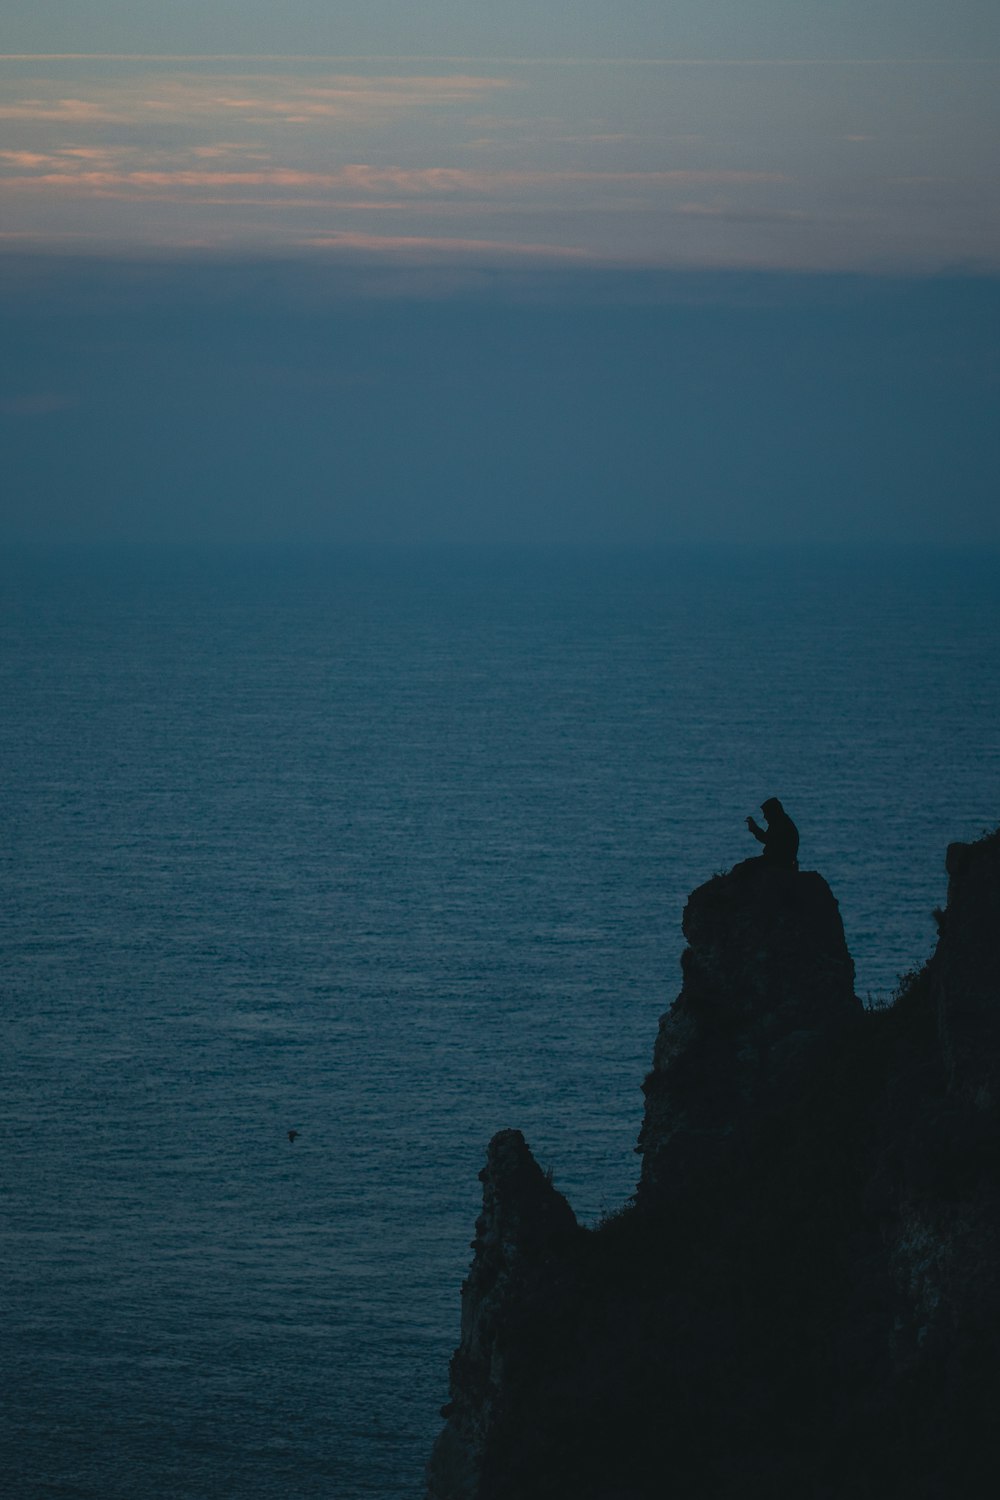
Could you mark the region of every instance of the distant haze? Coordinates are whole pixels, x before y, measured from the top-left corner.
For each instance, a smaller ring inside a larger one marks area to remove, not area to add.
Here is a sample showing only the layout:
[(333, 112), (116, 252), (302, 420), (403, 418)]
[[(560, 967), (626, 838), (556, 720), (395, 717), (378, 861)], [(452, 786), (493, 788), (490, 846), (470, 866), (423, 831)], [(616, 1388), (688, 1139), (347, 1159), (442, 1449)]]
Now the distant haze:
[(641, 544), (679, 541), (1000, 543), (997, 326), (1000, 286), (993, 278), (915, 279), (885, 278), (434, 270), (195, 258), (157, 262), (7, 258), (1, 295), (4, 482), (0, 528), (5, 539), (554, 543)]

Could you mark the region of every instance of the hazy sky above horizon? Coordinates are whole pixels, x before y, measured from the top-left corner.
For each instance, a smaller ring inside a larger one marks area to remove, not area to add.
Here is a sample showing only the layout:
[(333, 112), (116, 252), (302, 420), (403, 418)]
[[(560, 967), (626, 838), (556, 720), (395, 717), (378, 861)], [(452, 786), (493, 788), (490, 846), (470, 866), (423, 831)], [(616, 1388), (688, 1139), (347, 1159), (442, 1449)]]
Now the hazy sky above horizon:
[(610, 7), (602, 0), (508, 0), (502, 7), (480, 0), (346, 0), (287, 0), (279, 7), (261, 0), (140, 0), (6, 0), (5, 49), (11, 52), (255, 52), (406, 55), (549, 56), (834, 57), (979, 57), (1000, 51), (1000, 25), (993, 0), (752, 0), (632, 0)]
[[(787, 535), (790, 505), (802, 537), (907, 534), (912, 495), (948, 465), (926, 462), (936, 414), (964, 425), (950, 473), (976, 488), (957, 538), (1000, 537), (982, 474), (990, 444), (992, 280), (1000, 273), (1000, 7), (992, 0), (688, 0), (489, 7), (481, 0), (288, 1), (195, 0), (7, 0), (0, 65), (0, 269), (6, 338), (0, 418), (15, 459), (0, 524), (6, 534), (280, 534), (258, 491), (288, 473), (314, 497), (283, 509), (292, 532), (359, 535), (555, 537), (580, 530), (570, 492), (589, 493), (587, 532), (615, 535), (623, 505), (637, 537)], [(847, 471), (830, 464), (831, 422), (851, 372), (884, 376)], [(761, 392), (805, 410), (779, 443), (769, 417), (720, 470), (715, 446), (741, 431)], [(913, 302), (920, 339), (896, 315), (908, 278), (946, 277), (955, 310)], [(655, 498), (670, 405), (686, 413), (671, 501)], [(171, 452), (195, 443), (198, 504), (170, 501)], [(350, 460), (326, 512), (322, 477), (333, 435)], [(628, 444), (610, 467), (586, 459), (601, 423)], [(625, 308), (652, 304), (665, 348), (646, 342)], [(881, 292), (846, 299), (832, 289), (844, 274), (873, 277)], [(283, 463), (248, 462), (264, 428), (283, 443)], [(918, 535), (957, 534), (926, 498)], [(518, 524), (499, 524), (505, 483), (522, 487)], [(517, 324), (511, 305), (548, 308), (550, 342), (537, 342), (543, 317)], [(830, 473), (861, 489), (838, 522)], [(707, 274), (768, 277), (765, 291), (704, 282)], [(574, 433), (568, 402), (553, 421), (558, 390), (572, 392), (589, 430)], [(464, 403), (478, 381), (491, 405), (484, 423)], [(799, 502), (776, 501), (792, 465)], [(167, 466), (155, 475), (141, 457), (163, 447)], [(64, 489), (72, 473), (92, 476), (70, 501)], [(746, 312), (760, 298), (778, 310), (770, 321)], [(445, 491), (467, 497), (435, 508), (428, 497)], [(751, 322), (760, 358), (744, 358)], [(442, 401), (465, 414), (458, 434)], [(361, 452), (357, 432), (384, 433)], [(145, 385), (155, 407), (135, 407)]]

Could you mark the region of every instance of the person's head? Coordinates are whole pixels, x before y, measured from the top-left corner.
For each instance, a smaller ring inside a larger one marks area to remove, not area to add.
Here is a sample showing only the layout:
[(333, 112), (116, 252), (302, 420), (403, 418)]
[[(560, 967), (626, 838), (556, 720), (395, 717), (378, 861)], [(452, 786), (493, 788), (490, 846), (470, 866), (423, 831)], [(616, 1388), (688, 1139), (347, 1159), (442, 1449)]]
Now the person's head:
[(777, 815), (782, 815), (784, 810), (780, 801), (776, 798), (768, 798), (761, 806), (761, 810), (768, 821), (772, 819)]

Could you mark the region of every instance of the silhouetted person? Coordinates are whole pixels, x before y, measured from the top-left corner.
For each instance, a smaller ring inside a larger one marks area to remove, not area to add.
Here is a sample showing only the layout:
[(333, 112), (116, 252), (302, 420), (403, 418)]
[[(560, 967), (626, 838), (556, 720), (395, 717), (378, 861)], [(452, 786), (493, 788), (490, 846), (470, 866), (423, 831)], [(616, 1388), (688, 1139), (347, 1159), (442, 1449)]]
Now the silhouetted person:
[(799, 836), (796, 826), (784, 810), (778, 798), (769, 798), (760, 806), (768, 827), (762, 829), (751, 816), (746, 819), (748, 829), (758, 841), (764, 845), (761, 859), (778, 868), (797, 869), (797, 859)]

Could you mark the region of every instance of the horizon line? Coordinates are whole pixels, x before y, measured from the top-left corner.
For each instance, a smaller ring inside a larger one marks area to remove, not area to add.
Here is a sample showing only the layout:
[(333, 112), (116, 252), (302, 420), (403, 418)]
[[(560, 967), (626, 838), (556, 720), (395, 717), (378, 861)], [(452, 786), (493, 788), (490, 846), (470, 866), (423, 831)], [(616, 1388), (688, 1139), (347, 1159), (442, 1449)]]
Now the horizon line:
[(607, 279), (614, 278), (736, 277), (922, 283), (930, 281), (1000, 281), (1000, 260), (956, 256), (936, 261), (905, 263), (871, 260), (852, 263), (801, 264), (743, 259), (700, 260), (635, 258), (591, 252), (574, 247), (479, 241), (434, 242), (437, 254), (426, 255), (427, 246), (416, 247), (404, 237), (373, 248), (314, 238), (258, 243), (209, 242), (205, 240), (108, 242), (102, 235), (64, 231), (41, 235), (29, 230), (0, 231), (0, 265), (28, 257), (36, 265), (47, 260), (141, 264), (182, 268), (191, 262), (248, 265), (314, 266), (370, 274), (384, 271), (418, 276), (489, 271), (497, 275), (549, 279), (556, 277)]

